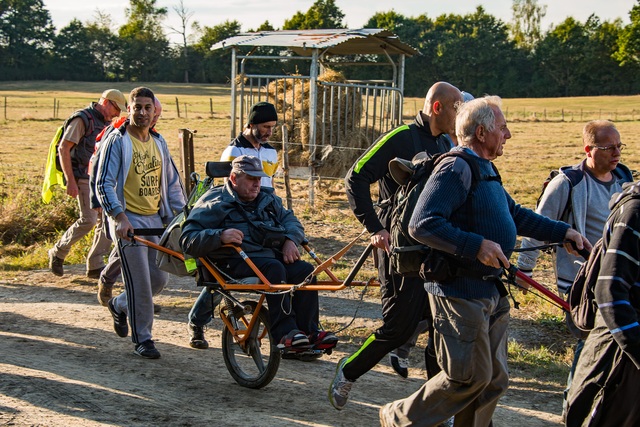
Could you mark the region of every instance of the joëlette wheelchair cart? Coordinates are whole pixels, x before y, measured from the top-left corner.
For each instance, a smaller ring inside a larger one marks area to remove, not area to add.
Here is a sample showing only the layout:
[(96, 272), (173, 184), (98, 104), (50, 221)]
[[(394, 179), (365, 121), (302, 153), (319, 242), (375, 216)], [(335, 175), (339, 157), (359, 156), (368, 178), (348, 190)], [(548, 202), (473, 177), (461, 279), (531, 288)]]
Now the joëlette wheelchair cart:
[[(317, 265), (312, 273), (304, 283), (288, 284), (271, 284), (239, 246), (225, 245), (236, 250), (239, 255), (253, 271), (254, 277), (232, 278), (215, 265), (214, 260), (204, 257), (198, 259), (195, 277), (197, 285), (206, 287), (212, 292), (222, 296), (219, 312), (223, 325), (221, 346), (226, 367), (236, 382), (245, 387), (259, 389), (269, 384), (276, 374), (281, 360), (282, 354), (271, 334), (268, 312), (265, 302), (267, 293), (276, 293), (306, 291), (338, 291), (350, 286), (378, 286), (377, 278), (366, 281), (355, 281), (354, 279), (374, 247), (369, 244), (360, 256), (345, 279), (340, 281), (331, 271), (331, 267), (357, 243), (362, 234), (324, 262), (310, 248), (307, 240), (301, 245)], [(211, 179), (229, 176), (231, 162), (208, 162), (206, 167), (207, 175)], [(132, 237), (134, 241), (170, 255), (181, 261), (185, 260), (183, 254), (152, 242), (135, 233)], [(332, 348), (310, 348), (305, 351), (309, 358), (331, 352)], [(254, 293), (260, 296), (257, 300), (240, 300), (238, 294)], [(316, 277), (317, 281), (311, 284), (311, 277)], [(193, 180), (198, 180), (197, 176), (192, 176)]]
[[(380, 286), (375, 277), (363, 282), (354, 280), (373, 249), (373, 245), (368, 244), (355, 263), (344, 280), (339, 279), (330, 271), (331, 267), (355, 245), (365, 232), (363, 232), (335, 254), (325, 261), (321, 260), (310, 247), (307, 240), (301, 245), (317, 265), (305, 283), (291, 284), (271, 284), (239, 246), (225, 245), (234, 249), (247, 264), (256, 275), (252, 277), (233, 278), (218, 268), (213, 260), (204, 257), (198, 259), (195, 277), (197, 285), (207, 287), (211, 292), (221, 295), (222, 301), (219, 312), (223, 325), (221, 346), (226, 367), (234, 379), (239, 385), (249, 388), (259, 389), (269, 384), (276, 374), (281, 360), (282, 354), (271, 334), (268, 312), (265, 302), (267, 293), (275, 293), (305, 291), (339, 291), (351, 286)], [(517, 277), (542, 294), (541, 297), (565, 311), (569, 311), (568, 303), (541, 284), (527, 276), (512, 265), (508, 269), (504, 269), (502, 281), (510, 286), (520, 287), (516, 282)], [(212, 179), (229, 176), (231, 162), (208, 162), (206, 166), (207, 176)], [(134, 234), (133, 240), (170, 255), (184, 263), (185, 258), (183, 254), (152, 242)], [(235, 293), (243, 294), (250, 293), (259, 295), (258, 300), (239, 300)], [(307, 351), (312, 355), (330, 354), (331, 349), (311, 349)], [(328, 278), (322, 280), (317, 277), (322, 274)], [(315, 283), (310, 282), (312, 277), (318, 278)], [(518, 304), (512, 296), (516, 309)], [(583, 253), (584, 258), (588, 257), (588, 253)], [(197, 176), (191, 177), (197, 181)]]

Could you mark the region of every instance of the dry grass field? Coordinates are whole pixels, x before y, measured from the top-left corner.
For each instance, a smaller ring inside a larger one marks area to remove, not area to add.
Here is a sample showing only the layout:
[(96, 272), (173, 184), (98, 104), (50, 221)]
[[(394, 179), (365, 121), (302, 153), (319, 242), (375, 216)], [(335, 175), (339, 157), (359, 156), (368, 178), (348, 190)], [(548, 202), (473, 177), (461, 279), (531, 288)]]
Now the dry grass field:
[[(0, 285), (13, 289), (27, 277), (36, 285), (54, 288), (63, 292), (91, 294), (82, 278), (66, 278), (50, 284), (46, 270), (46, 251), (74, 214), (75, 202), (60, 193), (50, 205), (43, 205), (39, 198), (46, 155), (50, 140), (55, 130), (70, 113), (96, 99), (104, 89), (115, 87), (126, 93), (135, 86), (130, 83), (37, 82), (1, 82), (0, 87), (0, 263)], [(504, 156), (496, 161), (506, 188), (518, 202), (533, 208), (542, 183), (552, 168), (575, 163), (582, 159), (581, 128), (587, 120), (600, 118), (614, 120), (627, 147), (623, 153), (623, 162), (633, 169), (640, 169), (640, 104), (640, 96), (541, 99), (505, 99), (504, 104), (513, 138), (507, 142)], [(530, 295), (516, 295), (523, 309), (512, 311), (510, 358), (514, 392), (501, 407), (502, 425), (558, 425), (558, 400), (572, 355), (570, 345), (573, 341), (564, 328), (560, 310)], [(196, 130), (195, 143), (196, 170), (202, 174), (205, 161), (216, 160), (230, 139), (229, 88), (224, 86), (149, 83), (165, 107), (157, 128), (167, 139), (175, 159), (179, 159), (178, 130), (182, 128)], [(320, 256), (325, 257), (334, 253), (362, 229), (347, 207), (341, 180), (323, 180), (318, 184), (316, 206), (306, 204), (306, 181), (294, 181), (293, 189), (297, 202), (294, 206)], [(194, 291), (176, 298), (171, 289), (161, 302), (183, 316), (193, 301)], [(375, 326), (375, 322), (351, 328), (343, 333), (349, 345), (357, 345)], [(68, 264), (82, 264), (90, 242), (88, 238), (73, 249)], [(405, 122), (409, 122), (424, 100), (412, 98), (405, 100)], [(552, 281), (549, 259), (544, 257), (535, 278), (547, 283)], [(538, 413), (529, 412), (531, 391), (540, 398)], [(348, 257), (340, 263), (338, 274), (344, 276), (354, 258)], [(413, 366), (421, 366), (422, 355), (417, 351), (411, 354)], [(348, 320), (331, 318), (329, 327), (344, 325)], [(179, 324), (181, 318), (170, 310), (167, 316)], [(376, 303), (375, 290), (368, 293), (369, 304)], [(535, 424), (527, 416), (539, 417), (542, 421)], [(373, 275), (371, 265), (363, 275)], [(523, 418), (504, 415), (512, 411)], [(346, 420), (330, 425), (350, 425)], [(175, 102), (180, 105), (181, 114), (179, 118)], [(84, 299), (95, 302), (93, 295)], [(425, 345), (423, 336), (418, 345)]]

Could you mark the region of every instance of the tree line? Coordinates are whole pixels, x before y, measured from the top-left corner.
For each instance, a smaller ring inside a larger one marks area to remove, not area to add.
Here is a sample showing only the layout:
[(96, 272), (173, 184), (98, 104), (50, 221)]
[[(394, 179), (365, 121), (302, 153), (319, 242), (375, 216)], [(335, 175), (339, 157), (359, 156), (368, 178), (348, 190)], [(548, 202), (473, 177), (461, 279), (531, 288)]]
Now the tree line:
[[(418, 49), (423, 54), (406, 59), (405, 96), (423, 96), (425, 89), (438, 80), (448, 81), (473, 94), (497, 93), (505, 97), (541, 97), (634, 94), (640, 91), (640, 0), (629, 11), (630, 23), (624, 26), (621, 19), (603, 21), (593, 14), (583, 23), (571, 17), (545, 31), (539, 26), (547, 8), (536, 0), (513, 0), (511, 21), (506, 23), (489, 14), (481, 7), (468, 14), (445, 14), (432, 18), (425, 13), (415, 17), (408, 17), (393, 11), (374, 13), (366, 24), (366, 28), (385, 28), (397, 34), (402, 41)], [(0, 80), (159, 81), (206, 83), (228, 83), (230, 75), (230, 52), (222, 50), (210, 51), (212, 44), (244, 31), (276, 30), (268, 20), (257, 28), (242, 30), (239, 20), (230, 20), (211, 26), (201, 25), (181, 0), (171, 9), (180, 19), (180, 27), (165, 27), (163, 23), (168, 16), (168, 9), (156, 6), (156, 0), (130, 0), (125, 12), (126, 22), (116, 29), (110, 15), (97, 10), (93, 19), (85, 22), (75, 19), (57, 31), (42, 0), (0, 0)], [(299, 11), (283, 23), (282, 29), (344, 28), (344, 15), (333, 0), (318, 0), (305, 12)], [(334, 67), (351, 79), (389, 78), (390, 71), (381, 67), (356, 67), (340, 64), (334, 59)], [(253, 63), (251, 71), (277, 74), (302, 72), (300, 62), (282, 63)], [(178, 34), (181, 43), (169, 43), (169, 33)], [(374, 62), (375, 58), (363, 56), (358, 60)]]

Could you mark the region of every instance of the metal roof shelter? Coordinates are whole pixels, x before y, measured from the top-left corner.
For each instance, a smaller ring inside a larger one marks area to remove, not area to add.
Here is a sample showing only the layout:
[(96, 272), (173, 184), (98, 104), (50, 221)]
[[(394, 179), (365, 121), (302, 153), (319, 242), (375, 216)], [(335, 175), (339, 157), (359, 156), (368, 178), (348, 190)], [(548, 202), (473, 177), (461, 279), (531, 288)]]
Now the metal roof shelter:
[(370, 29), (334, 29), (273, 31), (254, 33), (246, 33), (231, 37), (212, 46), (211, 50), (235, 46), (263, 46), (288, 48), (299, 56), (312, 56), (312, 49), (320, 49), (324, 55), (378, 54), (397, 54), (411, 56), (419, 54), (417, 50), (399, 40), (396, 35), (387, 30), (381, 29)]
[[(309, 96), (303, 103), (308, 102), (308, 139), (312, 180), (315, 174), (317, 130), (315, 117), (319, 118), (321, 140), (329, 139), (329, 144), (339, 145), (334, 142), (340, 136), (331, 129), (325, 129), (324, 124), (336, 121), (333, 111), (318, 111), (318, 97), (333, 100), (336, 93), (348, 94), (346, 98), (356, 100), (354, 91), (358, 91), (358, 99), (364, 99), (362, 119), (365, 129), (372, 129), (371, 142), (380, 134), (399, 124), (402, 117), (405, 63), (405, 58), (420, 54), (416, 49), (400, 41), (396, 35), (385, 29), (322, 29), (318, 30), (295, 30), (242, 33), (214, 44), (211, 49), (232, 49), (231, 72), (231, 139), (237, 135), (237, 129), (243, 127), (243, 120), (253, 102), (265, 100), (269, 101), (266, 89), (261, 92), (260, 88), (266, 88), (272, 81), (283, 81), (285, 85), (309, 83)], [(384, 60), (374, 64), (391, 66), (393, 75), (389, 80), (367, 81), (349, 81), (345, 83), (318, 82), (318, 77), (324, 66), (341, 65), (371, 65), (372, 55), (378, 55)], [(250, 74), (246, 72), (246, 62), (255, 60), (298, 61), (310, 61), (309, 75), (270, 75)], [(368, 55), (368, 62), (347, 62), (346, 57)], [(258, 53), (261, 47), (275, 49), (277, 54), (263, 55)], [(344, 112), (350, 105), (330, 106)], [(294, 100), (289, 100), (289, 108)]]

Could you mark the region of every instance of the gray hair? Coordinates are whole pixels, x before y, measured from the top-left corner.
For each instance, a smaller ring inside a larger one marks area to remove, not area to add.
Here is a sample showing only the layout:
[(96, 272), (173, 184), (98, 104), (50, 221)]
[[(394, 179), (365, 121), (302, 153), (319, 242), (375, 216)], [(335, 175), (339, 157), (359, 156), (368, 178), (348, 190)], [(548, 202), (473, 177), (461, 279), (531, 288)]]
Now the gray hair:
[(493, 107), (500, 107), (502, 102), (500, 96), (491, 95), (487, 95), (483, 97), (474, 99), (459, 106), (456, 117), (456, 136), (460, 145), (469, 145), (475, 137), (475, 133), (478, 126), (483, 126), (489, 132), (493, 132), (495, 125), (495, 115)]

